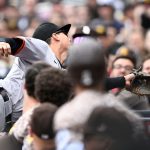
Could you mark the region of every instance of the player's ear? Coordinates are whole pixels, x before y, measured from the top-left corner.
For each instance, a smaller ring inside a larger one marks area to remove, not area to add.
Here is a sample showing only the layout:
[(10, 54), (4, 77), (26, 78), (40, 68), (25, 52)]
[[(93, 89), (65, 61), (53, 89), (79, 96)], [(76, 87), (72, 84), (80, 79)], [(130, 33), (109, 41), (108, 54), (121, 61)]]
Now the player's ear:
[(52, 38), (53, 38), (57, 41), (59, 41), (59, 34), (54, 33), (52, 34)]

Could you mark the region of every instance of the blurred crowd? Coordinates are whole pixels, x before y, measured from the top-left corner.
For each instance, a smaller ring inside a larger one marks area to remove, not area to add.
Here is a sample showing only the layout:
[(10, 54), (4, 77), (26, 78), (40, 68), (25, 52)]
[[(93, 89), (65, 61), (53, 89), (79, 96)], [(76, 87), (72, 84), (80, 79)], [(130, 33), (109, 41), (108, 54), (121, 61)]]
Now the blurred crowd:
[[(70, 22), (72, 25), (71, 31), (69, 33), (70, 38), (72, 39), (72, 35), (76, 32), (77, 28), (88, 26), (90, 30), (94, 30), (97, 34), (103, 45), (107, 50), (109, 57), (108, 63), (111, 64), (114, 55), (121, 53), (126, 54), (129, 50), (134, 53), (137, 59), (138, 67), (141, 63), (143, 58), (149, 54), (150, 50), (150, 45), (149, 41), (150, 37), (150, 32), (149, 28), (150, 24), (150, 0), (134, 0), (130, 1), (116, 0), (78, 0), (76, 1), (62, 0), (5, 0), (0, 0), (0, 37), (14, 37), (20, 35), (27, 36), (31, 37), (35, 28), (42, 22), (49, 21), (61, 26)], [(2, 79), (7, 73), (11, 65), (13, 59), (4, 59), (2, 56), (0, 65), (1, 69), (0, 75)], [(90, 32), (85, 30), (82, 32)], [(120, 50), (119, 48), (123, 46)]]
[[(0, 137), (0, 143), (5, 149), (26, 150), (117, 150), (148, 150), (150, 146), (149, 142), (150, 134), (149, 126), (150, 114), (150, 97), (146, 95), (142, 96), (131, 92), (128, 88), (129, 77), (134, 69), (140, 68), (146, 75), (150, 75), (150, 0), (59, 0), (0, 0), (0, 38), (5, 37), (10, 38), (18, 36), (32, 37), (35, 30), (40, 24), (47, 21), (55, 24), (59, 26), (70, 24), (66, 34), (63, 30), (52, 32), (57, 36), (61, 36), (61, 40), (66, 41), (61, 45), (63, 48), (65, 42), (70, 46), (70, 41), (73, 46), (69, 48), (69, 56), (60, 67), (61, 69), (55, 68), (44, 62), (37, 62), (30, 66), (25, 74), (20, 77), (25, 78), (25, 82), (23, 92), (23, 108), (22, 116), (18, 117), (15, 123), (10, 126), (6, 132), (7, 136)], [(13, 56), (6, 57), (0, 56), (0, 78), (3, 79), (9, 71), (14, 61)], [(51, 41), (58, 40), (51, 35), (47, 35), (52, 39), (48, 41), (49, 46), (55, 44)], [(33, 60), (31, 56), (31, 62), (25, 59), (21, 65), (28, 63), (31, 64)], [(148, 118), (144, 119), (142, 111), (148, 114)], [(34, 43), (26, 45), (33, 48)], [(44, 55), (40, 50), (40, 54), (45, 57), (48, 53)], [(22, 50), (31, 50), (26, 48)], [(17, 81), (12, 78), (13, 82)], [(21, 75), (23, 71), (21, 67)], [(62, 52), (61, 60), (63, 56)]]

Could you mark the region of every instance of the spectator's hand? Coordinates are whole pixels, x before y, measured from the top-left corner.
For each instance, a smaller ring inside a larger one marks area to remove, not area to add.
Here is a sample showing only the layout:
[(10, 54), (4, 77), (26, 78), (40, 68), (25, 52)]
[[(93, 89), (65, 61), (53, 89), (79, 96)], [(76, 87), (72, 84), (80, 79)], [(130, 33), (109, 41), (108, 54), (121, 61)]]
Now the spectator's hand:
[(2, 56), (9, 57), (7, 56), (11, 54), (11, 48), (9, 44), (4, 42), (0, 42), (0, 55)]
[(129, 74), (125, 76), (124, 75), (125, 81), (126, 86), (125, 84), (126, 88), (130, 87), (132, 81), (135, 77), (136, 76), (132, 73), (130, 74)]

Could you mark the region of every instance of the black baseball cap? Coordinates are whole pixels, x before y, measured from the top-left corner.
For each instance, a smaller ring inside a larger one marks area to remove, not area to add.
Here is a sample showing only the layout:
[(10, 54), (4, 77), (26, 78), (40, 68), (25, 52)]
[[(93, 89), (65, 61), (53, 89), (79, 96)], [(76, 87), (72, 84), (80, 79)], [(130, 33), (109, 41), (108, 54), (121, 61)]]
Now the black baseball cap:
[(51, 37), (53, 33), (59, 33), (63, 32), (66, 36), (67, 35), (70, 29), (71, 25), (72, 24), (67, 24), (61, 27), (60, 27), (53, 23), (47, 22), (45, 22), (41, 24), (36, 28), (35, 32), (34, 32), (32, 37), (38, 39), (45, 41), (50, 37)]

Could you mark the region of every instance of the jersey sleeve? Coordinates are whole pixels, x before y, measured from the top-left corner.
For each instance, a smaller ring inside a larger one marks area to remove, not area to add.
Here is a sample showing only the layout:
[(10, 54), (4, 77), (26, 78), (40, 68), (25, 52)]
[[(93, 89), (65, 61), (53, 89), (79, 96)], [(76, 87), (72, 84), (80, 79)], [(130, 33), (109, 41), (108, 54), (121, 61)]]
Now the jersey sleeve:
[(16, 51), (14, 55), (26, 61), (31, 62), (40, 60), (44, 60), (48, 51), (50, 51), (49, 46), (46, 42), (36, 39), (32, 38), (18, 37), (19, 39), (23, 40), (22, 44)]

